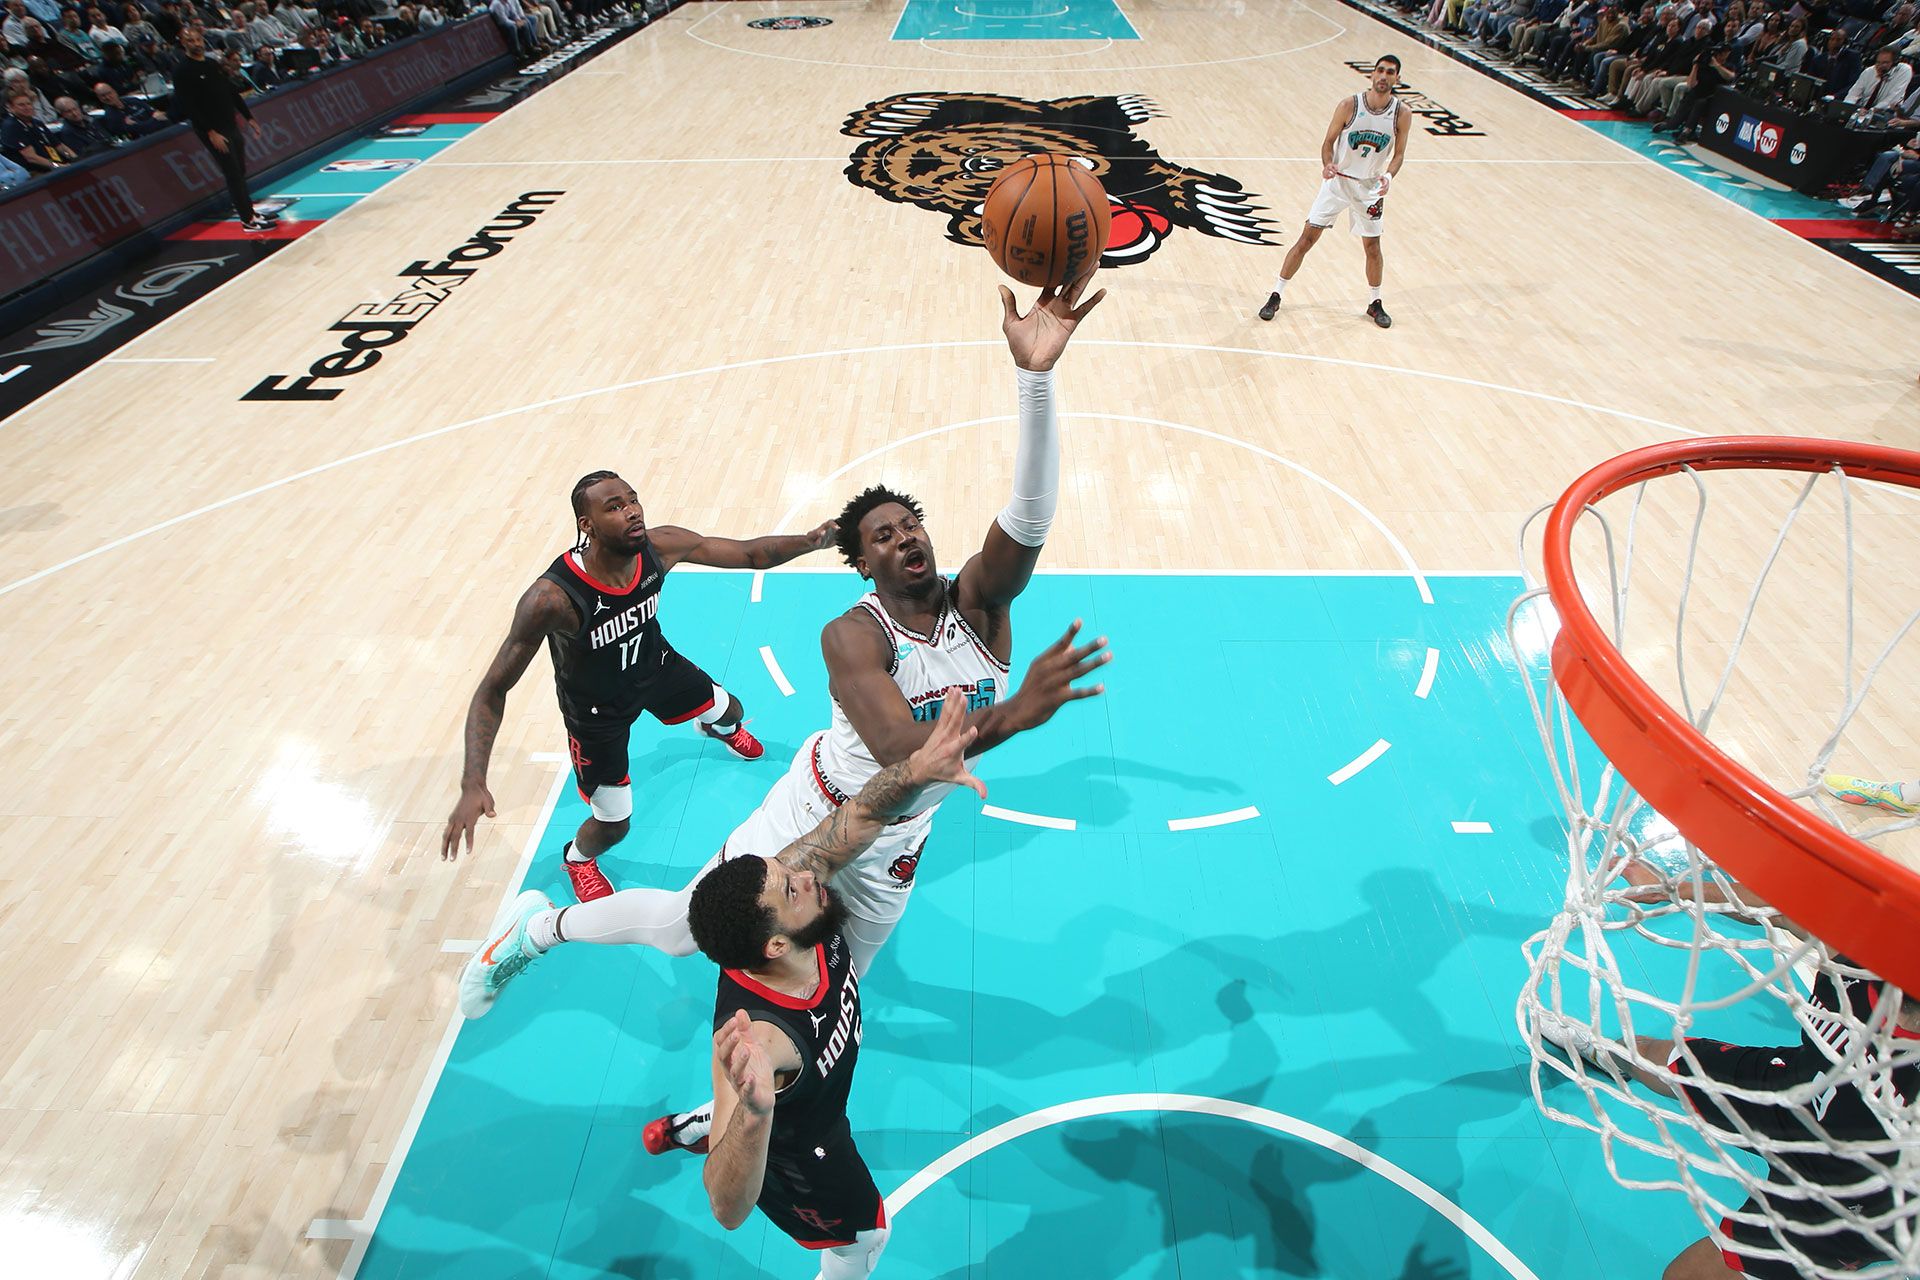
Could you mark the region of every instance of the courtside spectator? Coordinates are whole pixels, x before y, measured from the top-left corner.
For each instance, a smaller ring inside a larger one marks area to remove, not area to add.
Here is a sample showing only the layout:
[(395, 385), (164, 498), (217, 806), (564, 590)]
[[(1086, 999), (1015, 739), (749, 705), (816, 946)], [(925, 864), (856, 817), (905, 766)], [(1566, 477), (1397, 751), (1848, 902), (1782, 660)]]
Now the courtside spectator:
[(1873, 65), (1863, 70), (1845, 97), (1845, 101), (1868, 111), (1890, 109), (1905, 99), (1911, 78), (1911, 68), (1905, 63), (1899, 62), (1892, 48), (1881, 48), (1876, 53)]
[(1719, 90), (1732, 84), (1737, 76), (1736, 55), (1730, 44), (1705, 47), (1697, 56), (1683, 92), (1677, 98), (1665, 121), (1655, 127), (1656, 132), (1672, 130), (1679, 141), (1690, 141), (1700, 134), (1708, 104)]
[(1861, 55), (1847, 42), (1845, 32), (1837, 27), (1827, 32), (1824, 42), (1810, 52), (1803, 69), (1805, 73), (1821, 77), (1823, 82), (1819, 92), (1822, 97), (1839, 97), (1846, 92), (1858, 76), (1861, 66)]
[(287, 82), (287, 78), (278, 66), (276, 49), (269, 44), (261, 47), (255, 61), (248, 67), (248, 74), (256, 85), (263, 91), (272, 89)]
[(250, 96), (260, 92), (261, 86), (252, 79), (245, 64), (240, 49), (230, 48), (223, 51), (220, 61), (222, 69), (229, 81), (244, 96)]
[(1800, 72), (1808, 53), (1807, 26), (1804, 18), (1793, 18), (1788, 24), (1784, 40), (1765, 61), (1782, 72), (1795, 73)]
[(50, 124), (58, 118), (52, 107), (51, 98), (42, 92), (29, 69), (9, 68), (4, 74), (4, 89), (0, 91), (9, 102), (17, 95), (26, 95), (34, 102), (36, 119), (45, 124)]
[(122, 30), (109, 22), (104, 11), (97, 7), (91, 7), (87, 12), (88, 34), (103, 51), (106, 45), (112, 44), (126, 45), (127, 38)]
[(69, 8), (63, 11), (57, 41), (61, 46), (69, 51), (85, 65), (98, 63), (101, 56), (100, 47), (85, 30), (81, 13), (76, 9)]
[(163, 111), (155, 111), (145, 102), (127, 103), (113, 86), (102, 81), (94, 87), (94, 96), (104, 110), (98, 126), (111, 137), (128, 140), (145, 136), (165, 127), (171, 122)]
[(269, 47), (284, 48), (295, 43), (297, 39), (296, 32), (271, 11), (262, 12), (257, 10), (250, 23), (250, 30)]
[(128, 60), (127, 49), (122, 45), (109, 43), (103, 46), (103, 57), (100, 63), (90, 69), (90, 77), (95, 83), (105, 80), (123, 93), (137, 93), (143, 86), (144, 77), (141, 71)]
[(112, 139), (102, 131), (72, 97), (62, 97), (55, 101), (55, 109), (61, 120), (61, 127), (57, 137), (58, 142), (80, 158), (110, 150), (114, 144)]
[(520, 0), (490, 0), (489, 11), (508, 39), (515, 53), (521, 56), (530, 56), (539, 50), (540, 42), (534, 22), (521, 6)]
[(14, 94), (7, 99), (7, 118), (0, 125), (0, 154), (35, 173), (51, 172), (73, 158), (73, 154), (58, 143), (44, 124), (35, 118), (33, 98), (25, 94)]

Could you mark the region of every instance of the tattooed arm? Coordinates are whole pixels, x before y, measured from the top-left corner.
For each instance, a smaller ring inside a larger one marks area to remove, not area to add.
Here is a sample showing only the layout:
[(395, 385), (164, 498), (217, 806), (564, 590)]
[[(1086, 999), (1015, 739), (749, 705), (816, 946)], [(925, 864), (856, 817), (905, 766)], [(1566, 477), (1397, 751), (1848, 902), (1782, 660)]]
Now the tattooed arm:
[(562, 589), (542, 578), (526, 591), (517, 605), (510, 631), (470, 701), (466, 722), (461, 794), (443, 832), (443, 860), (457, 857), (462, 839), (471, 854), (475, 829), (480, 815), (494, 816), (494, 803), (486, 784), (490, 755), (504, 711), (507, 693), (520, 679), (547, 635), (579, 626), (578, 612)]
[(966, 786), (984, 798), (986, 786), (968, 771), (964, 753), (978, 731), (968, 725), (962, 690), (947, 690), (943, 711), (927, 741), (906, 759), (886, 768), (872, 778), (859, 793), (808, 833), (780, 852), (780, 862), (797, 870), (811, 870), (824, 880), (866, 850), (893, 818), (911, 811), (923, 790), (938, 783)]

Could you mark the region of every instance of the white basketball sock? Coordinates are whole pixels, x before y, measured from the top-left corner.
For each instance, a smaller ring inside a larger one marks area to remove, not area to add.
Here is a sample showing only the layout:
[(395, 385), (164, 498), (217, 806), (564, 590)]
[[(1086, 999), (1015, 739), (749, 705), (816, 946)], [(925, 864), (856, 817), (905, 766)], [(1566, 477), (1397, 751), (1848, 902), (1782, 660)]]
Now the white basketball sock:
[(1382, 288), (1377, 286), (1369, 288), (1369, 297), (1370, 303), (1379, 303), (1382, 299)]
[(562, 940), (559, 936), (557, 922), (564, 908), (543, 911), (528, 919), (525, 936), (528, 948), (535, 954), (542, 954)]
[(1920, 805), (1920, 780), (1913, 780), (1897, 784), (1897, 789), (1904, 803), (1915, 805)]
[(1289, 281), (1286, 277), (1276, 277), (1271, 290), (1275, 295), (1284, 296), (1284, 290)]

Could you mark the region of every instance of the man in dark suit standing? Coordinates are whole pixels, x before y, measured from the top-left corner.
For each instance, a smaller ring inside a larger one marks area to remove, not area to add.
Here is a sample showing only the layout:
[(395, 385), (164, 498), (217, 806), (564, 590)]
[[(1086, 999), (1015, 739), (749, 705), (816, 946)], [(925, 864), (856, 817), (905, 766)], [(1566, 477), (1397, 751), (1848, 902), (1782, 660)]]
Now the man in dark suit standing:
[(173, 117), (188, 121), (209, 149), (224, 175), (237, 213), (245, 230), (258, 232), (270, 229), (274, 220), (257, 214), (246, 185), (246, 151), (239, 121), (244, 117), (246, 127), (257, 139), (262, 131), (247, 105), (219, 63), (208, 57), (204, 31), (191, 26), (182, 29), (181, 42), (184, 54), (173, 70)]

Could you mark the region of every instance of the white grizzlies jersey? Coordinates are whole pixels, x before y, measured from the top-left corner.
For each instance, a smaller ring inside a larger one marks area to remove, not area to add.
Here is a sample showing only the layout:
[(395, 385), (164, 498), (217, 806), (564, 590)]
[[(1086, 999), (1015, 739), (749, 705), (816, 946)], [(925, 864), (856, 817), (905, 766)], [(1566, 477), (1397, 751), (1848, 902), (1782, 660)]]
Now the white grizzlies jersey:
[[(948, 586), (948, 604), (936, 620), (931, 636), (918, 634), (892, 619), (873, 592), (862, 597), (854, 607), (868, 612), (882, 627), (892, 648), (888, 672), (919, 722), (938, 718), (946, 690), (957, 686), (966, 691), (969, 711), (991, 706), (1003, 693), (1010, 668), (997, 660), (952, 604), (953, 587)], [(844, 803), (881, 769), (835, 699), (830, 727), (816, 745), (815, 761), (818, 777), (831, 799)]]
[(1367, 107), (1366, 93), (1356, 94), (1352, 119), (1336, 136), (1333, 151), (1334, 168), (1344, 177), (1360, 180), (1365, 189), (1351, 193), (1369, 195), (1391, 159), (1394, 142), (1396, 118), (1401, 103), (1391, 98), (1382, 112), (1373, 112)]
[[(772, 856), (814, 828), (879, 772), (879, 766), (835, 701), (831, 727), (809, 738), (754, 812), (730, 834), (719, 857)], [(964, 688), (971, 709), (993, 705), (1005, 691), (1009, 667), (997, 661), (950, 602), (929, 635), (916, 634), (893, 620), (871, 593), (855, 604), (870, 613), (890, 642), (889, 673), (919, 721), (937, 719), (947, 688)], [(836, 874), (832, 886), (855, 918), (847, 933), (857, 967), (863, 971), (903, 911), (914, 884), (919, 857), (931, 827), (937, 801), (921, 812), (892, 821), (867, 850)], [(952, 792), (952, 787), (935, 788), (937, 796)]]

